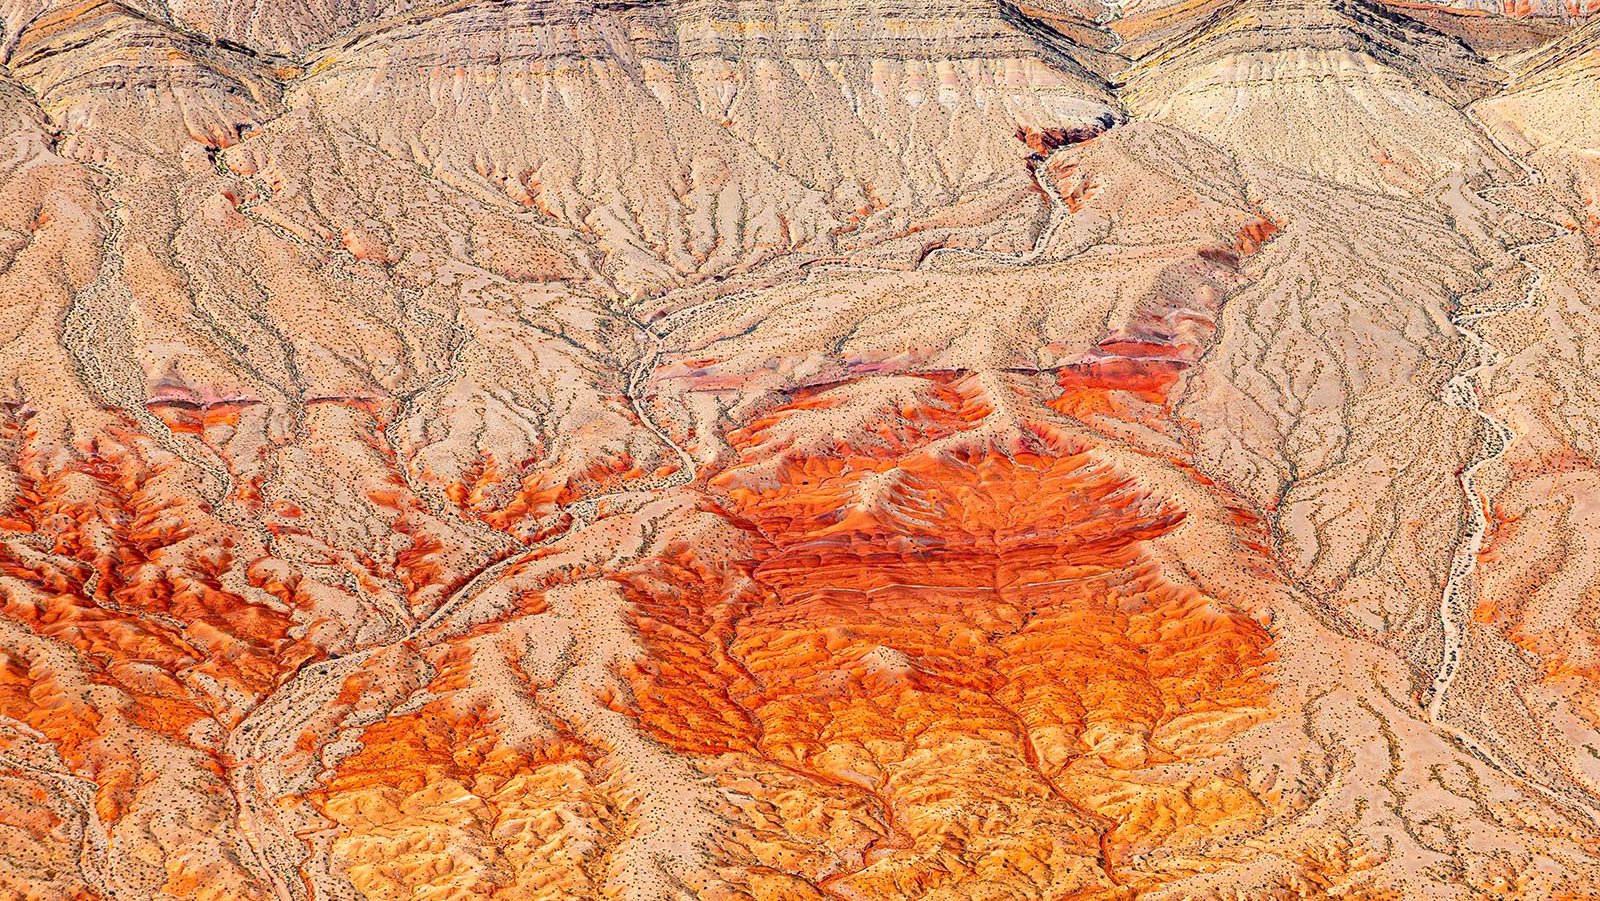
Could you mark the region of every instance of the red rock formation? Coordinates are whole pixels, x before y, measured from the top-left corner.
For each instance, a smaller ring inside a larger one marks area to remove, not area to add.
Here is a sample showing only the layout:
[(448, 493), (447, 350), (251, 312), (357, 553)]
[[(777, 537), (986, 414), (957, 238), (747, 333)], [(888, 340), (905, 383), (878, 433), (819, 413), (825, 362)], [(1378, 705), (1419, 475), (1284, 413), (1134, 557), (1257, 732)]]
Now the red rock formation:
[[(1203, 784), (1211, 799), (1159, 817), (1164, 787), (1141, 785), (1134, 772), (1195, 756), (1265, 713), (1269, 640), (1257, 623), (1165, 580), (1140, 546), (1179, 525), (1183, 513), (1149, 497), (1086, 450), (1039, 442), (1027, 448), (971, 445), (944, 452), (885, 445), (891, 434), (861, 436), (875, 451), (785, 460), (771, 479), (748, 476), (737, 466), (717, 478), (734, 520), (755, 533), (756, 557), (731, 575), (701, 564), (687, 547), (634, 573), (629, 583), (647, 656), (628, 670), (642, 725), (677, 750), (694, 755), (747, 754), (825, 785), (851, 786), (878, 829), (853, 872), (815, 873), (839, 898), (882, 897), (882, 892), (985, 880), (983, 861), (1043, 853), (1042, 884), (1114, 887), (1120, 860), (1172, 837), (1241, 828), (1260, 814), (1250, 792), (1224, 781)], [(910, 430), (950, 415), (947, 409), (905, 411)], [(768, 417), (769, 423), (818, 404), (804, 397)], [(1093, 862), (1099, 877), (1062, 862), (1075, 856)], [(948, 868), (953, 860), (980, 861), (972, 875)], [(923, 442), (955, 432), (948, 427), (918, 434)], [(1056, 834), (1075, 836), (1050, 852)], [(940, 379), (946, 393), (962, 380)], [(745, 438), (759, 445), (759, 424)]]

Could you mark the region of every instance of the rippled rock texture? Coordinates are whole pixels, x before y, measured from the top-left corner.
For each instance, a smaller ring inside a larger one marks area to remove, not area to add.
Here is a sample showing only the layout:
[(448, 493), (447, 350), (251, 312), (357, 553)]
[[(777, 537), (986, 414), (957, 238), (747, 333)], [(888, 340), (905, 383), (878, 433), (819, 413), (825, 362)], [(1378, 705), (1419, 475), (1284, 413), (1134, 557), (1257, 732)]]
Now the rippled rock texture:
[(1600, 275), (1600, 25), (1593, 4), (1299, 0), (1099, 1), (417, 0), (0, 0), (0, 899), (7, 901), (558, 901), (1600, 899)]

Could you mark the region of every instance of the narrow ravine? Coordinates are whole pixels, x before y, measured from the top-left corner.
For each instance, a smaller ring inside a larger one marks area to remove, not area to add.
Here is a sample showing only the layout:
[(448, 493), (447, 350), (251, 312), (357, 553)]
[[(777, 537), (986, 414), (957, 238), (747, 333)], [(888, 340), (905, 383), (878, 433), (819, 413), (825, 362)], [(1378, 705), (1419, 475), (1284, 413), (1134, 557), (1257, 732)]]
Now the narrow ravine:
[(1463, 357), (1472, 364), (1451, 377), (1441, 395), (1446, 404), (1471, 412), (1481, 422), (1482, 434), (1478, 451), (1471, 462), (1457, 476), (1468, 508), (1468, 523), (1458, 539), (1440, 601), (1440, 617), (1443, 639), (1442, 660), (1429, 691), (1428, 714), (1431, 723), (1440, 726), (1443, 706), (1460, 666), (1465, 629), (1462, 625), (1470, 615), (1470, 584), (1476, 572), (1478, 558), (1489, 529), (1489, 498), (1478, 488), (1477, 475), (1485, 467), (1503, 457), (1516, 438), (1512, 428), (1482, 407), (1480, 375), (1502, 361), (1498, 349), (1472, 328), (1470, 324), (1532, 307), (1543, 276), (1537, 275), (1523, 300), (1491, 308), (1453, 314), (1450, 321), (1469, 347)]
[(629, 372), (626, 393), (630, 406), (641, 423), (656, 439), (675, 453), (680, 464), (677, 470), (647, 484), (630, 490), (659, 491), (693, 484), (698, 477), (696, 460), (688, 450), (673, 439), (649, 412), (649, 385), (657, 370), (664, 348), (663, 337), (629, 310), (625, 315), (631, 325), (644, 335), (648, 348)]
[[(1544, 277), (1527, 262), (1526, 255), (1531, 248), (1553, 241), (1554, 237), (1510, 248), (1524, 268), (1534, 275), (1528, 290), (1520, 300), (1496, 306), (1454, 310), (1449, 321), (1468, 346), (1462, 357), (1465, 368), (1458, 369), (1445, 385), (1440, 398), (1447, 404), (1470, 412), (1481, 422), (1482, 432), (1478, 451), (1457, 477), (1468, 509), (1468, 523), (1458, 538), (1438, 607), (1443, 644), (1440, 664), (1429, 689), (1427, 708), (1429, 720), (1435, 727), (1443, 727), (1443, 709), (1461, 664), (1471, 583), (1476, 573), (1478, 558), (1489, 530), (1489, 499), (1478, 488), (1477, 477), (1481, 469), (1505, 456), (1516, 436), (1511, 427), (1482, 408), (1480, 375), (1500, 363), (1501, 353), (1470, 325), (1534, 306)], [(1480, 198), (1501, 210), (1518, 213), (1492, 196), (1501, 190), (1530, 187), (1542, 183), (1543, 174), (1509, 149), (1470, 109), (1463, 115), (1501, 156), (1522, 170), (1523, 177), (1511, 185), (1490, 185), (1474, 191)]]
[[(1508, 424), (1485, 409), (1482, 402), (1483, 375), (1504, 360), (1498, 348), (1472, 325), (1536, 306), (1545, 276), (1528, 261), (1528, 252), (1559, 240), (1564, 233), (1555, 222), (1545, 221), (1556, 231), (1552, 236), (1508, 247), (1532, 278), (1527, 290), (1519, 299), (1492, 305), (1456, 309), (1449, 321), (1467, 345), (1460, 367), (1444, 386), (1440, 397), (1445, 403), (1471, 413), (1482, 425), (1478, 451), (1457, 476), (1469, 514), (1457, 541), (1439, 603), (1442, 646), (1440, 663), (1428, 691), (1426, 709), (1430, 724), (1489, 765), (1522, 783), (1558, 806), (1600, 823), (1600, 816), (1589, 799), (1577, 799), (1539, 780), (1446, 718), (1445, 705), (1465, 657), (1465, 643), (1475, 592), (1474, 583), (1480, 553), (1490, 531), (1490, 505), (1492, 500), (1478, 485), (1478, 475), (1484, 468), (1504, 457), (1516, 439), (1516, 433)], [(1528, 215), (1494, 198), (1497, 192), (1534, 187), (1545, 180), (1542, 173), (1508, 148), (1470, 109), (1465, 117), (1502, 156), (1524, 172), (1518, 182), (1487, 186), (1474, 192), (1489, 204), (1514, 215)]]

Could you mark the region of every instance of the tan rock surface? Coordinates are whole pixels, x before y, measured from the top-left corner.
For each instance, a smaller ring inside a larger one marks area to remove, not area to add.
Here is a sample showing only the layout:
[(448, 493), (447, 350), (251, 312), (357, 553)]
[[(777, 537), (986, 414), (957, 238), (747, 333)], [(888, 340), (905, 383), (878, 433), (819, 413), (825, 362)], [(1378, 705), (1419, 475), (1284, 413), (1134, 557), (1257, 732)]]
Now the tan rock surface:
[(1585, 6), (1338, 0), (792, 2), (0, 0), (0, 900), (582, 899), (739, 901), (921, 899), (1583, 899), (1600, 897), (1600, 402), (1592, 375), (1600, 325), (1600, 29)]

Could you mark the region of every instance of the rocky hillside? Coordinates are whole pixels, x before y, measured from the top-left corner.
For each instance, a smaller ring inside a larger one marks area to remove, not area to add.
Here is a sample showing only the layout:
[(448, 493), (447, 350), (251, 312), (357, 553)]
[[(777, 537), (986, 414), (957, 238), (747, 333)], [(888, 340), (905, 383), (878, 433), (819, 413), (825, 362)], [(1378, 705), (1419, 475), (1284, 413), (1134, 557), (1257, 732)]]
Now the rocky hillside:
[(1600, 25), (1586, 5), (1247, 0), (1102, 4), (1095, 0), (284, 0), (0, 0), (0, 900), (937, 901), (1600, 898), (1600, 266)]

